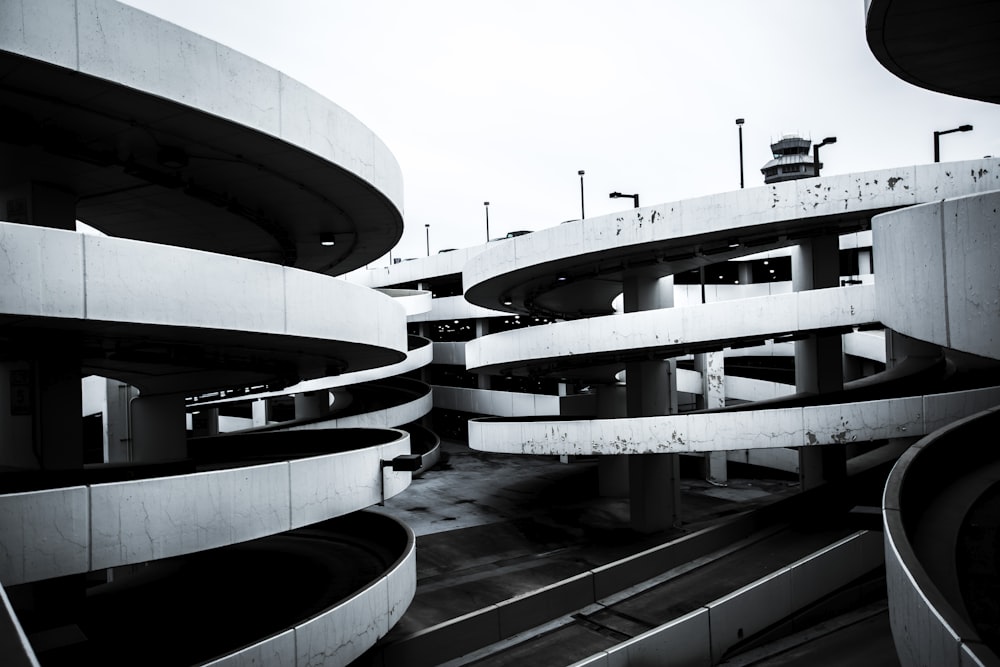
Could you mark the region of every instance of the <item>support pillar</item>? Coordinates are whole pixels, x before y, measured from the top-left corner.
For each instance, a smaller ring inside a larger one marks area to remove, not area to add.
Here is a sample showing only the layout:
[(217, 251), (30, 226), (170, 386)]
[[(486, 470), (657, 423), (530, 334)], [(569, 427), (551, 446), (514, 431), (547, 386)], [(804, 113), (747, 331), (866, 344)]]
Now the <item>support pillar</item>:
[(112, 463), (122, 463), (130, 461), (132, 446), (132, 425), (131, 402), (139, 396), (137, 388), (125, 383), (114, 380), (108, 380), (108, 392), (107, 396), (108, 410), (106, 417), (108, 432), (108, 451), (107, 462)]
[(186, 417), (184, 396), (176, 394), (162, 395), (140, 396), (131, 401), (131, 417), (133, 438), (131, 461), (136, 462), (158, 462), (185, 459), (187, 455), (186, 444)]
[[(599, 496), (622, 498), (629, 496), (629, 468), (627, 455), (606, 455), (598, 457)], [(621, 383), (597, 385), (597, 419), (612, 419), (626, 416), (626, 387)]]
[(327, 391), (314, 391), (295, 394), (294, 399), (294, 405), (295, 419), (311, 419), (321, 417), (327, 413), (329, 409), (329, 399)]
[[(477, 339), (489, 334), (489, 323), (487, 319), (483, 318), (478, 318), (475, 322), (475, 335)], [(483, 390), (493, 389), (491, 376), (485, 373), (477, 374), (477, 388)]]
[[(702, 374), (702, 392), (697, 399), (697, 409), (716, 409), (725, 407), (725, 376), (724, 355), (722, 351), (715, 351), (694, 355), (694, 370)], [(704, 467), (706, 480), (713, 484), (724, 485), (728, 482), (727, 452), (723, 450), (704, 453)]]
[(739, 284), (744, 285), (751, 284), (753, 283), (752, 272), (752, 266), (750, 262), (746, 261), (737, 262), (738, 272), (738, 278)]
[[(651, 533), (672, 528), (680, 522), (680, 499), (679, 462), (677, 454), (643, 454), (629, 456), (629, 489), (631, 525), (638, 532)], [(672, 359), (635, 362), (626, 364), (626, 407), (628, 418), (673, 414), (677, 413), (676, 362)], [(624, 308), (626, 312), (636, 312), (673, 306), (673, 278), (655, 278), (636, 273), (626, 276), (624, 283)]]
[(270, 420), (271, 412), (271, 404), (269, 399), (257, 399), (251, 403), (252, 427), (266, 426)]
[[(842, 338), (840, 333), (817, 333), (795, 342), (795, 364), (796, 392), (821, 394), (843, 390), (844, 379)], [(792, 256), (792, 279), (794, 292), (839, 286), (839, 238), (836, 234), (808, 240), (796, 248)], [(846, 449), (844, 445), (825, 445), (816, 447), (801, 447), (799, 452), (800, 484), (803, 490), (846, 476)]]
[(213, 407), (205, 409), (205, 417), (206, 435), (211, 436), (215, 436), (219, 435), (219, 422), (220, 412), (218, 407)]

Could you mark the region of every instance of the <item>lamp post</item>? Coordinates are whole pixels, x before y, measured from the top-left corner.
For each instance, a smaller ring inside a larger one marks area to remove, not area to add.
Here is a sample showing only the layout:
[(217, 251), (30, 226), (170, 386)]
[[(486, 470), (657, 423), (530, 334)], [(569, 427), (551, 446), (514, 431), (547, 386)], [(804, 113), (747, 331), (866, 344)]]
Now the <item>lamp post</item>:
[(426, 253), (429, 258), (429, 223), (425, 223), (426, 248)]
[(580, 177), (580, 185), (581, 207), (581, 219), (585, 219), (584, 204), (584, 181), (583, 177), (586, 171), (582, 170), (579, 170), (578, 174)]
[(838, 138), (834, 137), (828, 137), (823, 139), (822, 142), (813, 146), (814, 156), (813, 162), (814, 164), (814, 175), (818, 177), (820, 175), (820, 171), (822, 164), (819, 160), (819, 149), (823, 146), (836, 143)]
[(949, 130), (941, 131), (934, 131), (934, 162), (936, 163), (940, 162), (939, 136), (956, 132), (967, 132), (973, 130), (973, 126), (966, 124)]
[(639, 208), (639, 194), (625, 194), (618, 192), (609, 193), (609, 198), (632, 198), (634, 202), (634, 208)]
[(489, 226), (489, 201), (485, 201), (484, 204), (485, 210), (486, 232), (486, 240), (488, 243), (490, 239)]
[(744, 118), (737, 118), (735, 122), (738, 128), (739, 140), (739, 152), (740, 174), (740, 188), (744, 189), (744, 173), (743, 150), (742, 127), (744, 123)]

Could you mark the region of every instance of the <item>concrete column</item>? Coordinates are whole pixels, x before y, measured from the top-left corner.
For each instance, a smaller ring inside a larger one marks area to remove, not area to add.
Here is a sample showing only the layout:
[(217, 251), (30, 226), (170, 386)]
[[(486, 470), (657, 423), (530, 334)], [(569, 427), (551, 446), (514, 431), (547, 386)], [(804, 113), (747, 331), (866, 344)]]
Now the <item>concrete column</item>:
[(873, 273), (872, 250), (869, 248), (858, 249), (858, 262), (859, 276), (869, 275)]
[(294, 405), (295, 419), (307, 419), (318, 418), (328, 413), (329, 407), (329, 397), (327, 391), (315, 391), (295, 394), (294, 399)]
[[(702, 374), (702, 393), (697, 398), (697, 409), (715, 409), (725, 407), (725, 377), (724, 354), (720, 350), (694, 355), (694, 370)], [(706, 452), (704, 456), (705, 476), (706, 480), (714, 484), (724, 484), (728, 481), (727, 458), (727, 451)]]
[(107, 459), (109, 463), (122, 463), (130, 461), (132, 447), (131, 402), (138, 397), (138, 390), (133, 386), (114, 380), (108, 380), (108, 411), (106, 415), (108, 434), (108, 454)]
[(271, 414), (271, 405), (269, 399), (259, 399), (251, 402), (252, 418), (252, 426), (255, 427), (265, 426), (269, 422)]
[(752, 267), (751, 262), (745, 261), (743, 262), (738, 262), (738, 280), (740, 285), (751, 284), (753, 283), (752, 274)]
[[(680, 522), (680, 507), (679, 461), (676, 454), (629, 455), (629, 488), (631, 523), (634, 530), (650, 533), (668, 529)], [(672, 359), (627, 363), (626, 368), (626, 408), (628, 417), (658, 416), (677, 413), (676, 362)], [(671, 278), (659, 279), (635, 273), (627, 276), (624, 281), (624, 308), (627, 313), (673, 306), (673, 282)]]
[[(604, 497), (627, 497), (629, 493), (629, 479), (628, 456), (621, 455), (598, 456), (599, 494)], [(626, 387), (622, 384), (606, 384), (596, 386), (597, 419), (612, 419), (626, 416)]]
[[(483, 318), (478, 318), (475, 322), (475, 333), (476, 339), (489, 334), (489, 323), (487, 319)], [(477, 374), (477, 389), (488, 390), (493, 388), (491, 375), (486, 374)]]
[(186, 442), (186, 419), (184, 396), (176, 394), (164, 395), (140, 396), (131, 401), (131, 417), (133, 438), (131, 461), (136, 462), (157, 462), (183, 459), (187, 457)]
[(189, 425), (188, 432), (191, 437), (207, 437), (219, 435), (220, 410), (216, 407), (206, 407), (202, 406), (188, 414), (189, 420)]
[(215, 436), (219, 435), (219, 408), (215, 407), (204, 409), (205, 417), (206, 436)]
[[(844, 376), (842, 339), (840, 333), (826, 334), (813, 334), (795, 343), (795, 371), (797, 392), (820, 394), (843, 390)], [(831, 235), (811, 239), (795, 248), (792, 257), (792, 279), (794, 292), (839, 286), (839, 236)], [(827, 445), (820, 447), (800, 447), (800, 483), (804, 491), (825, 481), (843, 478), (846, 474), (846, 451), (843, 445)]]

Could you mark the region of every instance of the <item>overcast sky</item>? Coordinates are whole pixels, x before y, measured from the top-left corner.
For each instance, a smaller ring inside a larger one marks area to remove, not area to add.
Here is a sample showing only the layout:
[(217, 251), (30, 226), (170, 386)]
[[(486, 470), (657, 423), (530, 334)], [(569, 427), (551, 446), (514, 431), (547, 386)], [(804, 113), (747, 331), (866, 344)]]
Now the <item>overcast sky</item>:
[(640, 193), (643, 206), (740, 188), (737, 117), (747, 119), (743, 128), (745, 187), (763, 186), (760, 168), (770, 157), (769, 143), (791, 132), (819, 141), (834, 134), (839, 142), (822, 150), (825, 175), (933, 162), (933, 132), (973, 123), (974, 131), (941, 137), (942, 162), (1000, 154), (1000, 111), (996, 106), (952, 98), (919, 89), (894, 78), (875, 61), (865, 41), (863, 0), (513, 0), (487, 2), (461, 0), (127, 0), (129, 4), (221, 42), (292, 76), (354, 114), (384, 141), (400, 163), (404, 177), (406, 229), (393, 257), (425, 255), (425, 224), (430, 224), (430, 252), (486, 241), (484, 201), (489, 201), (490, 237), (516, 230), (536, 230), (581, 217), (579, 170), (583, 169), (587, 218), (631, 207), (631, 199), (608, 199), (608, 192)]

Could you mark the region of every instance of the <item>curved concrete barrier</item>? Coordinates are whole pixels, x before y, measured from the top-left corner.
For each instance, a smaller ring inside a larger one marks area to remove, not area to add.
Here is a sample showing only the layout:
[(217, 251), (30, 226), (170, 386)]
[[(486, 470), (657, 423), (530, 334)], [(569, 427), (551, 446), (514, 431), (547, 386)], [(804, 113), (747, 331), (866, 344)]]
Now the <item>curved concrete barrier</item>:
[(10, 585), (180, 555), (246, 541), (353, 512), (375, 504), (402, 491), (410, 484), (410, 472), (396, 472), (381, 463), (410, 452), (408, 433), (398, 432), (390, 443), (355, 450), (280, 462), (166, 477), (0, 495), (0, 582)]
[(982, 433), (995, 433), (1000, 424), (1000, 407), (995, 407), (950, 424), (921, 439), (902, 455), (887, 480), (883, 500), (883, 517), (885, 528), (885, 556), (891, 627), (900, 662), (905, 667), (921, 665), (954, 666), (1000, 664), (1000, 658), (984, 644), (968, 619), (958, 612), (941, 591), (919, 559), (911, 541), (911, 526), (937, 497), (934, 492), (941, 484), (942, 475), (953, 475), (976, 468), (996, 458), (992, 451), (982, 447)]
[(392, 522), (405, 537), (405, 546), (400, 557), (386, 571), (382, 576), (340, 603), (283, 632), (221, 658), (205, 663), (205, 667), (241, 667), (255, 665), (287, 665), (297, 667), (339, 667), (349, 664), (361, 655), (390, 629), (400, 618), (415, 594), (416, 568), (415, 536), (406, 525), (382, 514), (376, 519), (368, 518), (373, 523), (380, 521)]
[(579, 366), (589, 356), (607, 356), (611, 360), (615, 355), (630, 354), (636, 356), (649, 353), (665, 356), (676, 356), (696, 349), (703, 351), (708, 348), (721, 349), (741, 342), (781, 337), (804, 331), (828, 329), (850, 329), (877, 321), (874, 287), (860, 286), (849, 288), (832, 288), (736, 300), (689, 307), (669, 308), (560, 322), (484, 336), (467, 343), (466, 363), (469, 370), (480, 372), (517, 371), (529, 366), (559, 363), (562, 358), (574, 357), (573, 366)]
[[(1000, 191), (948, 199), (878, 216), (873, 219), (873, 236), (879, 250), (874, 256), (878, 280), (875, 285), (881, 321), (895, 330), (918, 339), (993, 359), (1000, 359), (1000, 308), (997, 304), (997, 288), (1000, 272), (996, 259), (1000, 252)], [(982, 167), (983, 179), (992, 180), (993, 173)]]
[(469, 444), (474, 449), (504, 453), (578, 455), (677, 453), (844, 444), (890, 438), (923, 436), (948, 422), (1000, 403), (1000, 387), (948, 393), (837, 404), (732, 412), (684, 414), (656, 417), (587, 420), (507, 420), (491, 418), (469, 420)]
[(880, 566), (882, 562), (880, 533), (860, 531), (709, 604), (603, 652), (574, 663), (572, 667), (611, 667), (615, 665), (638, 665), (669, 664), (710, 666), (718, 664), (732, 646), (831, 593), (838, 588)]

